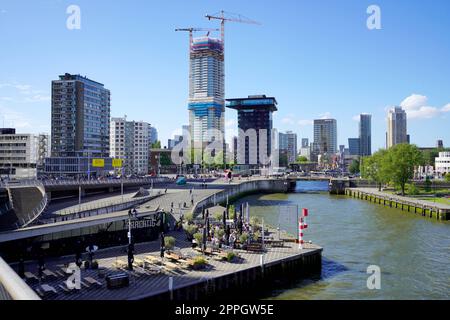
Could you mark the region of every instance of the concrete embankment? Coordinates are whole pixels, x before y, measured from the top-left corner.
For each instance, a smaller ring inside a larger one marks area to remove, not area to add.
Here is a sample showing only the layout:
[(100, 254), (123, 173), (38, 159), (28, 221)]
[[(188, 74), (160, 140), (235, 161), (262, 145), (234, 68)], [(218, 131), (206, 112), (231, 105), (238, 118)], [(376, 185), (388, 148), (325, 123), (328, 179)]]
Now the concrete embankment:
[(399, 210), (406, 211), (422, 215), (422, 216), (432, 218), (439, 220), (450, 220), (450, 206), (444, 204), (436, 203), (429, 201), (411, 198), (409, 197), (394, 195), (371, 188), (345, 188), (345, 194), (351, 197), (369, 201), (377, 204), (399, 209)]
[(195, 204), (192, 211), (196, 213), (201, 212), (202, 208), (206, 208), (214, 206), (218, 204), (225, 204), (226, 202), (231, 203), (239, 198), (250, 194), (259, 193), (285, 193), (289, 191), (289, 182), (285, 180), (270, 179), (264, 180), (255, 180), (247, 181), (237, 184), (235, 184), (225, 190), (221, 190), (213, 194), (202, 199)]

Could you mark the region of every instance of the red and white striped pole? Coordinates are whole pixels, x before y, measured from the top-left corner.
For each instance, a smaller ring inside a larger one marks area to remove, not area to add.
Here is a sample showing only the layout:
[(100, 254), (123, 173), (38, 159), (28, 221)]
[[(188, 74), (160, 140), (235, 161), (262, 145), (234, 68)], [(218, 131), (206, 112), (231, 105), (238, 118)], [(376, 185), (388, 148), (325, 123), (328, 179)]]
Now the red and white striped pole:
[(299, 245), (299, 249), (302, 250), (303, 248), (304, 241), (303, 239), (304, 233), (303, 235), (303, 230), (307, 228), (308, 226), (305, 221), (305, 217), (309, 216), (308, 215), (308, 209), (304, 208), (302, 210), (302, 214), (299, 220), (299, 237), (298, 241)]

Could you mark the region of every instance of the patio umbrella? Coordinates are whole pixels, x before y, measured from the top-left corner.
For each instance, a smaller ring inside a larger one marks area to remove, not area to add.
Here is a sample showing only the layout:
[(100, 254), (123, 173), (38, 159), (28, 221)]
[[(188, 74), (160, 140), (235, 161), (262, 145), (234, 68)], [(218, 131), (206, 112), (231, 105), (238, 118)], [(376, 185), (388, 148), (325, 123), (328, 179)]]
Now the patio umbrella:
[(222, 219), (224, 230), (226, 229), (226, 211), (224, 211), (223, 214), (223, 219)]
[(133, 270), (134, 256), (134, 246), (131, 242), (128, 246), (128, 266), (129, 270)]
[(165, 239), (164, 232), (161, 232), (160, 237), (160, 250), (161, 258), (164, 258), (165, 244)]
[(207, 234), (206, 225), (203, 229), (203, 240), (202, 238), (203, 246), (202, 245), (203, 252), (206, 248), (206, 242)]

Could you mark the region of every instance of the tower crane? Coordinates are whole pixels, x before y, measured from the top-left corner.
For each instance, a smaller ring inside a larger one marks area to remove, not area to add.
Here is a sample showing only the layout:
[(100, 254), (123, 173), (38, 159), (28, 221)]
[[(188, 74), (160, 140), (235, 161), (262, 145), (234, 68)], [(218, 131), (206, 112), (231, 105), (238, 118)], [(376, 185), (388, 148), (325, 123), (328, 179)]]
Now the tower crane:
[(205, 31), (209, 32), (207, 34), (208, 37), (210, 32), (219, 31), (219, 29), (201, 28), (195, 28), (191, 27), (189, 28), (178, 28), (174, 30), (177, 32), (189, 32), (189, 48), (191, 48), (193, 41), (193, 32), (200, 32)]
[(220, 20), (221, 22), (221, 34), (222, 44), (224, 48), (225, 40), (225, 22), (231, 22), (244, 23), (249, 24), (260, 25), (260, 23), (247, 18), (239, 14), (235, 14), (227, 12), (226, 12), (222, 10), (222, 11), (212, 15), (205, 15), (205, 17), (209, 20)]

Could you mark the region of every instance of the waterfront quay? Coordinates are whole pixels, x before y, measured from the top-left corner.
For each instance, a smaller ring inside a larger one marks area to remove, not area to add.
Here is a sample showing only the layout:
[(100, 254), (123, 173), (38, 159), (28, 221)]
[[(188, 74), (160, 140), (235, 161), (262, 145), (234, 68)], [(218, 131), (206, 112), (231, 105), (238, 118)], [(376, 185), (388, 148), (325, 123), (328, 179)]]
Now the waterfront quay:
[[(242, 293), (248, 289), (255, 288), (270, 289), (270, 284), (274, 278), (278, 280), (284, 276), (289, 276), (297, 278), (311, 274), (320, 274), (322, 248), (312, 244), (305, 244), (303, 250), (298, 249), (298, 244), (286, 239), (285, 245), (281, 247), (267, 247), (264, 253), (256, 253), (243, 250), (233, 250), (240, 257), (236, 263), (220, 261), (211, 256), (206, 257), (208, 265), (202, 270), (195, 270), (184, 267), (168, 258), (161, 259), (159, 253), (159, 241), (136, 244), (135, 265), (133, 271), (127, 270), (126, 265), (127, 258), (126, 248), (120, 247), (106, 249), (96, 253), (95, 257), (99, 264), (99, 270), (81, 269), (81, 290), (67, 291), (63, 289), (68, 276), (64, 274), (65, 265), (74, 262), (73, 256), (64, 257), (47, 261), (46, 268), (48, 275), (40, 281), (32, 277), (26, 281), (31, 288), (37, 292), (42, 299), (51, 300), (140, 300), (145, 299), (168, 300), (187, 300), (210, 299), (214, 297), (243, 297)], [(192, 243), (186, 240), (185, 232), (171, 232), (167, 235), (174, 237), (178, 246), (177, 253), (187, 257), (194, 257), (200, 253), (192, 248)], [(119, 272), (128, 274), (130, 281), (129, 286), (117, 289), (108, 289), (105, 281), (105, 277)], [(36, 264), (31, 263), (26, 265), (25, 270), (35, 275)], [(42, 286), (54, 288), (56, 291), (42, 292)], [(17, 270), (17, 264), (12, 267)]]
[[(4, 251), (3, 257), (18, 274), (23, 274), (25, 283), (42, 299), (51, 300), (140, 300), (145, 299), (168, 300), (194, 300), (223, 297), (245, 297), (263, 290), (270, 290), (273, 283), (285, 279), (297, 279), (320, 274), (322, 263), (322, 248), (312, 243), (305, 243), (301, 249), (294, 238), (267, 227), (264, 235), (267, 242), (257, 248), (245, 247), (213, 249), (204, 252), (194, 248), (192, 241), (184, 230), (176, 228), (176, 224), (184, 216), (192, 212), (197, 222), (203, 209), (213, 208), (220, 204), (231, 203), (239, 197), (255, 193), (288, 192), (288, 184), (284, 179), (237, 179), (231, 182), (220, 179), (210, 182), (206, 188), (192, 181), (184, 186), (178, 186), (173, 183), (152, 190), (154, 195), (136, 206), (137, 216), (130, 217), (128, 209), (122, 209), (115, 212), (99, 210), (91, 216), (93, 206), (100, 198), (89, 201), (87, 196), (80, 206), (75, 199), (51, 204), (36, 224), (25, 228), (0, 233), (0, 244)], [(69, 290), (66, 283), (71, 273), (66, 273), (68, 266), (75, 264), (77, 247), (81, 252), (83, 261), (90, 260), (86, 247), (92, 244), (98, 245), (99, 250), (94, 253), (96, 268), (81, 266), (81, 286), (79, 290)], [(157, 234), (164, 229), (166, 237), (174, 237), (176, 246), (167, 252), (164, 258), (160, 257), (161, 244)], [(132, 271), (128, 264), (128, 225), (132, 226), (132, 235), (134, 246), (134, 259)], [(111, 289), (109, 279), (118, 275), (126, 277), (127, 286)], [(122, 196), (116, 195), (103, 200), (116, 206)], [(39, 274), (39, 257), (45, 254), (45, 269)], [(201, 270), (192, 264), (196, 259), (204, 259)], [(123, 196), (124, 201), (136, 199), (132, 192)], [(26, 257), (23, 265), (18, 262), (19, 256)], [(89, 212), (78, 217), (77, 210)], [(234, 254), (232, 260), (227, 257), (230, 253)]]
[(439, 220), (450, 220), (450, 206), (444, 204), (431, 202), (429, 201), (403, 196), (386, 193), (374, 188), (346, 188), (344, 193), (348, 196), (372, 202), (393, 208), (422, 215), (422, 216), (432, 218)]

